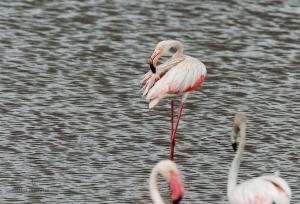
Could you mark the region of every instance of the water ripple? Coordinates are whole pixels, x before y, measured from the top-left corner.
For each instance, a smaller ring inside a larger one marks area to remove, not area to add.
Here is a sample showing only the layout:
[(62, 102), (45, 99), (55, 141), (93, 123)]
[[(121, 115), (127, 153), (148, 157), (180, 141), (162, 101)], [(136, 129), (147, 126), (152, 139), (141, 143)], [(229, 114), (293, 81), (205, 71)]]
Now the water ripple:
[[(282, 177), (286, 179), (292, 188), (292, 204), (300, 201), (299, 176), (300, 162), (299, 152), (300, 146), (298, 118), (300, 112), (298, 92), (300, 79), (299, 64), (300, 49), (299, 40), (300, 33), (299, 2), (294, 0), (282, 1), (204, 1), (200, 4), (193, 1), (114, 1), (42, 1), (28, 0), (24, 1), (4, 1), (0, 3), (0, 39), (2, 55), (0, 69), (0, 116), (1, 203), (146, 203), (150, 201), (148, 190), (148, 176), (154, 164), (168, 155), (169, 130), (169, 101), (163, 102), (153, 111), (148, 111), (146, 101), (142, 98), (138, 84), (141, 77), (148, 69), (147, 60), (159, 40), (172, 38), (183, 41), (187, 53), (203, 61), (208, 69), (208, 78), (199, 90), (190, 95), (178, 132), (176, 147), (176, 160), (182, 173), (186, 191), (183, 203), (227, 203), (226, 192), (227, 174), (233, 155), (227, 136), (230, 131), (233, 115), (237, 111), (245, 111), (249, 118), (248, 131), (248, 141), (241, 168), (240, 178), (243, 180), (280, 170)], [(161, 185), (168, 198), (167, 186)]]

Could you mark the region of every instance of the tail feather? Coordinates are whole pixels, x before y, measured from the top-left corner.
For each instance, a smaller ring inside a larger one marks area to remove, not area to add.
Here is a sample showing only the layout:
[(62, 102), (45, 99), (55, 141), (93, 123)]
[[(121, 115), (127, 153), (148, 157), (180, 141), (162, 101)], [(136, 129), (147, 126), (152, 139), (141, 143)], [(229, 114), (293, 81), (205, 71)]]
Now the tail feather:
[(143, 88), (144, 89), (143, 96), (146, 96), (151, 88), (155, 85), (156, 82), (159, 78), (159, 76), (155, 74), (152, 75), (152, 76), (147, 79), (146, 83)]
[(144, 75), (142, 80), (140, 82), (141, 85), (145, 85), (148, 79), (152, 76), (152, 72), (150, 71), (148, 72)]
[(149, 102), (149, 109), (151, 109), (159, 103), (160, 99), (158, 96), (157, 98), (151, 99)]

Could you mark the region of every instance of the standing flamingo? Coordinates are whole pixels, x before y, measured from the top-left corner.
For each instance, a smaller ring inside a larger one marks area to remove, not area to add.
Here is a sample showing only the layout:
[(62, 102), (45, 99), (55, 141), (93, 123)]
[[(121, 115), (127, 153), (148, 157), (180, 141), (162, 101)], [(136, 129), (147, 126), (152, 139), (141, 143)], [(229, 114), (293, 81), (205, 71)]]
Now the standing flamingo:
[[(151, 109), (158, 104), (160, 100), (166, 97), (171, 97), (171, 126), (170, 149), (170, 159), (173, 160), (175, 143), (175, 137), (182, 111), (188, 95), (188, 93), (199, 87), (204, 80), (206, 75), (206, 68), (204, 64), (197, 59), (183, 54), (183, 48), (181, 42), (174, 40), (166, 40), (158, 43), (150, 59), (150, 66), (151, 70), (146, 74), (141, 82), (144, 90), (143, 94), (149, 102), (149, 108)], [(183, 95), (178, 113), (176, 124), (174, 129), (174, 102), (173, 95)], [(169, 55), (172, 48), (177, 50), (170, 59), (157, 67), (157, 62), (161, 56)]]
[(183, 185), (180, 178), (180, 174), (175, 163), (170, 160), (163, 160), (156, 164), (151, 173), (150, 178), (150, 191), (151, 197), (154, 203), (155, 204), (164, 204), (163, 200), (162, 199), (158, 190), (157, 184), (157, 180), (158, 174), (162, 175), (165, 179), (170, 184), (170, 188), (172, 193), (172, 200), (173, 204), (178, 204), (182, 198), (183, 196), (184, 190)]
[(231, 137), (231, 141), (234, 149), (236, 152), (237, 137), (239, 133), (240, 137), (240, 142), (237, 153), (231, 165), (228, 180), (227, 193), (229, 200), (231, 204), (289, 204), (291, 196), (291, 191), (286, 181), (281, 178), (277, 175), (269, 176), (263, 176), (249, 180), (241, 184), (237, 185), (237, 179), (242, 155), (246, 141), (246, 123), (247, 119), (244, 113), (238, 113), (235, 115), (233, 129)]

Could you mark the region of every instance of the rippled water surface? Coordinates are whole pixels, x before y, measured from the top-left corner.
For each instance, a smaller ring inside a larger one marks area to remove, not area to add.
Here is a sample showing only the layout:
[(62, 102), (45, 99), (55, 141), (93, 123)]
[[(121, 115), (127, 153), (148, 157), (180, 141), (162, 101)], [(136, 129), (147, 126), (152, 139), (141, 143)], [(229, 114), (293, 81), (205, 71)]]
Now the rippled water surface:
[(148, 191), (148, 176), (155, 163), (168, 156), (170, 127), (169, 116), (169, 100), (165, 100), (153, 111), (148, 110), (147, 103), (141, 96), (139, 81), (148, 68), (147, 62), (157, 42), (166, 39), (176, 39), (183, 42), (186, 54), (196, 57), (206, 64), (208, 72), (207, 78), (200, 89), (190, 95), (178, 130), (175, 157), (183, 176), (186, 192), (182, 203), (228, 203), (226, 196), (226, 186), (228, 170), (234, 154), (227, 138), (235, 111), (245, 111), (249, 119), (247, 130), (248, 141), (239, 176), (240, 181), (279, 170), (290, 185), (293, 193), (292, 203), (300, 204), (300, 137), (299, 133), (300, 103), (300, 4), (299, 0), (231, 1), (131, 1), (127, 0), (111, 1), (46, 1), (42, 0), (12, 1), (5, 0), (0, 2), (0, 138), (0, 163), (0, 203), (150, 203)]

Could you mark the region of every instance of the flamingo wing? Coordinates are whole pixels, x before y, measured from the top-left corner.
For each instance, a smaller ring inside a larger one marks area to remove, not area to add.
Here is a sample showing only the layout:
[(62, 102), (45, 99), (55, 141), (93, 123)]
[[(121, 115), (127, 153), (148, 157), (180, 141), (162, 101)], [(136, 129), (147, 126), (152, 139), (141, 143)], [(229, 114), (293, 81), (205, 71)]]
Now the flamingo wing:
[(185, 58), (184, 54), (183, 56), (170, 59), (163, 64), (158, 66), (156, 69), (157, 69), (157, 73), (155, 74), (151, 72), (153, 71), (148, 71), (140, 82), (140, 84), (144, 87), (142, 88), (143, 92), (143, 96), (145, 96), (147, 95), (149, 90), (153, 87), (158, 80), (162, 77), (171, 69), (176, 65), (181, 62), (185, 59)]
[(292, 195), (291, 190), (287, 182), (283, 179), (278, 176), (263, 176), (258, 178), (263, 179), (268, 182), (272, 184), (275, 189), (277, 190), (278, 194), (278, 199), (282, 202), (277, 202), (280, 203), (289, 203), (291, 196)]
[(180, 94), (190, 91), (194, 90), (201, 85), (205, 78), (206, 74), (206, 69), (204, 64), (198, 60), (192, 57), (186, 56), (185, 60), (184, 60), (176, 65), (165, 74), (162, 78), (158, 80), (155, 84), (149, 91), (147, 95), (147, 99), (151, 101), (152, 100), (158, 100), (158, 101), (162, 98), (166, 97), (167, 95)]
[[(286, 194), (285, 189), (282, 189), (286, 187), (286, 186), (282, 187), (282, 184), (287, 185), (284, 180), (278, 177), (270, 176), (262, 176), (264, 177), (259, 177), (245, 182), (237, 186), (233, 192), (230, 198), (230, 203), (233, 204), (269, 204), (273, 203), (284, 204), (289, 204), (290, 200), (290, 189)], [(287, 186), (288, 189), (290, 188)]]

